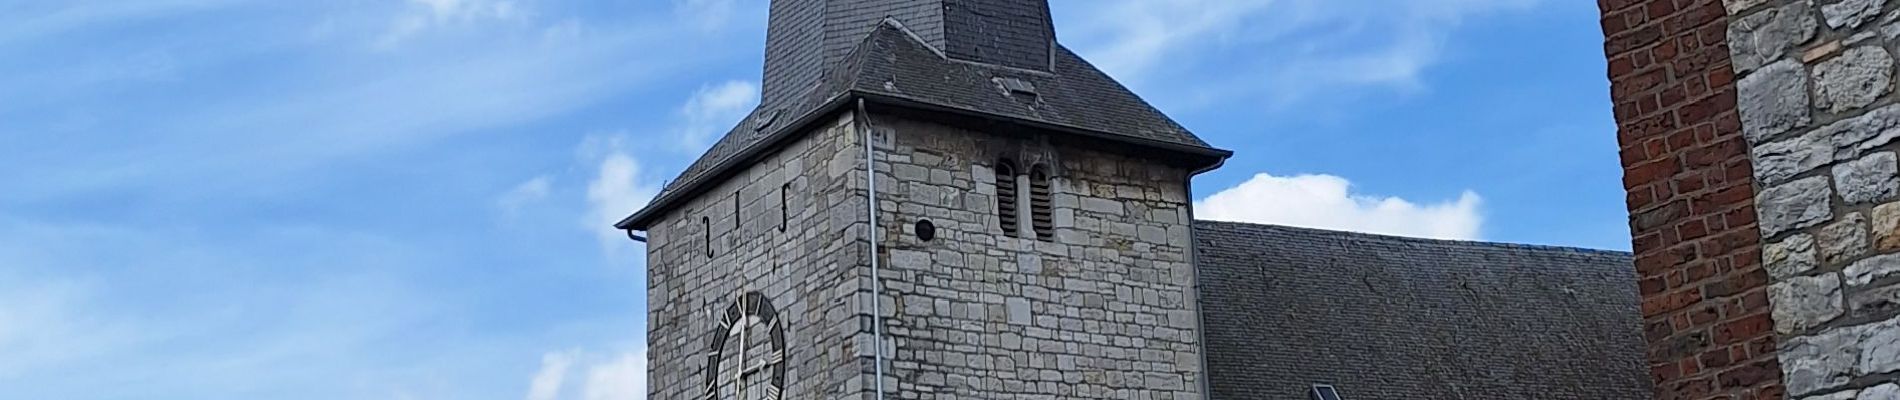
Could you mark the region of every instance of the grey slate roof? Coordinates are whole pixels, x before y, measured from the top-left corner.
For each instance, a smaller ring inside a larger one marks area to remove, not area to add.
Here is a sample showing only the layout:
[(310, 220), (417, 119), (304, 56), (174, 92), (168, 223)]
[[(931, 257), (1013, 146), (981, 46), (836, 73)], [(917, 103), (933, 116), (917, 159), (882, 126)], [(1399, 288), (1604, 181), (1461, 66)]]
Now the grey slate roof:
[(1634, 273), (1629, 253), (1550, 247), (1405, 238), (1242, 223), (1196, 221), (1195, 232), (1212, 400), (1304, 399), (1312, 383), (1335, 384), (1344, 399), (1649, 399), (1650, 384), (1644, 362)]
[[(768, 99), (662, 190), (658, 197), (647, 207), (617, 224), (621, 228), (644, 229), (648, 220), (691, 195), (698, 186), (802, 130), (804, 123), (848, 105), (850, 99), (863, 98), (873, 103), (983, 116), (1100, 140), (1129, 144), (1200, 157), (1205, 165), (1216, 165), (1232, 153), (1214, 148), (1062, 45), (1055, 45), (1049, 71), (1038, 71), (957, 59), (949, 56), (893, 18), (875, 24), (844, 57), (824, 70), (812, 90), (796, 96)], [(1034, 85), (1037, 95), (1025, 96), (1002, 89), (1000, 78), (1014, 78)], [(757, 120), (775, 121), (764, 129), (754, 129)]]

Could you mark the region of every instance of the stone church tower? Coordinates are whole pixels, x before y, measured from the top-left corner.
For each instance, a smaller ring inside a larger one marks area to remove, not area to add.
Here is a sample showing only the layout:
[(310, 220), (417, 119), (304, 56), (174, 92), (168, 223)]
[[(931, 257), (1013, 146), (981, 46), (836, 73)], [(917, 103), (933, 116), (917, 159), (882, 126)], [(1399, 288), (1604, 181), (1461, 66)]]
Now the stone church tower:
[(1190, 177), (1219, 165), (1231, 153), (1211, 147), (1055, 41), (1047, 0), (773, 0), (769, 24), (761, 105), (649, 204), (617, 226), (648, 232), (650, 399), (873, 399), (880, 387), (887, 398), (1076, 398), (1201, 399), (1207, 383), (1191, 236)]

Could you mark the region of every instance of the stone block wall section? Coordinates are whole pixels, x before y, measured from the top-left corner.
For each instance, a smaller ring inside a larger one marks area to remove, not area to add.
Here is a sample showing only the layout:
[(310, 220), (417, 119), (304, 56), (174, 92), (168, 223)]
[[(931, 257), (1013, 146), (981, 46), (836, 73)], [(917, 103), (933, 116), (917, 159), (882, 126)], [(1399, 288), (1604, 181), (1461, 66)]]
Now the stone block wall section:
[(705, 399), (706, 338), (724, 330), (715, 314), (736, 301), (741, 293), (756, 291), (767, 297), (785, 325), (786, 363), (785, 399), (861, 399), (870, 397), (870, 290), (864, 196), (863, 149), (849, 112), (832, 120), (659, 219), (648, 231), (648, 315), (649, 399)]
[(1900, 175), (1895, 152), (1900, 149), (1900, 108), (1894, 94), (1894, 51), (1900, 39), (1900, 10), (1887, 0), (1725, 0), (1729, 42), (1737, 75), (1741, 127), (1754, 160), (1764, 264), (1772, 282), (1769, 292), (1785, 386), (1790, 398), (1880, 400), (1900, 398), (1900, 307)]
[(1600, 0), (1607, 60), (1626, 187), (1649, 366), (1656, 399), (1782, 399), (1768, 296), (1768, 275), (1761, 265), (1751, 166), (1736, 110), (1736, 95), (1726, 36), (1729, 24), (1721, 0)]
[[(883, 264), (891, 368), (886, 382), (893, 399), (1203, 399), (1204, 376), (1189, 232), (1188, 170), (1145, 158), (1056, 144), (1023, 135), (973, 130), (876, 113), (871, 119), (880, 144), (877, 160)], [(1005, 157), (1015, 160), (1022, 174), (1040, 163), (1052, 172), (1049, 220), (1054, 234), (1042, 239), (1024, 223), (1017, 236), (1005, 236), (997, 213), (995, 162)], [(925, 219), (935, 226), (935, 238), (926, 242), (917, 235), (916, 224)]]

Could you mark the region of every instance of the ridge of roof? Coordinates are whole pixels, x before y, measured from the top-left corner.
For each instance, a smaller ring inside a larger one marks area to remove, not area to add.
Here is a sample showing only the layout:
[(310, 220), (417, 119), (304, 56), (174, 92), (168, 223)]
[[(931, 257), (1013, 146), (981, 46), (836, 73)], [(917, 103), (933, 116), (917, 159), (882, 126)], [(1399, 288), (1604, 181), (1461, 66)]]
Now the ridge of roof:
[(1231, 232), (1257, 232), (1274, 231), (1283, 233), (1300, 234), (1375, 242), (1395, 243), (1453, 248), (1486, 248), (1543, 252), (1574, 253), (1584, 255), (1592, 255), (1627, 258), (1633, 258), (1633, 253), (1626, 251), (1565, 246), (1453, 239), (1424, 238), (1295, 226), (1198, 219), (1193, 221), (1195, 228)]

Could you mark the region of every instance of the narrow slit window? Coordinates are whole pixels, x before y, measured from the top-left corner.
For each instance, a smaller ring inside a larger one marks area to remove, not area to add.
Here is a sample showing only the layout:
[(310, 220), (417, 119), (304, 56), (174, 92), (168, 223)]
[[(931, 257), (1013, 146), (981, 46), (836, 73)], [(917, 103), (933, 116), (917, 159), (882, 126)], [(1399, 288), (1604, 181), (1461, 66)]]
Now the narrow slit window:
[(1050, 178), (1047, 167), (1039, 164), (1031, 169), (1029, 180), (1030, 191), (1029, 195), (1032, 224), (1033, 229), (1038, 239), (1048, 240), (1053, 238), (1052, 194)]
[(791, 211), (789, 208), (789, 191), (791, 188), (791, 183), (786, 183), (782, 185), (780, 195), (781, 223), (777, 229), (782, 232), (786, 231), (789, 224), (789, 218)]
[(712, 244), (710, 230), (710, 218), (702, 215), (702, 239), (705, 253), (708, 258), (712, 258), (713, 256)]
[(1019, 208), (1018, 210), (1016, 168), (1013, 162), (1006, 159), (998, 161), (994, 170), (995, 174), (996, 206), (1001, 229), (1007, 236), (1014, 237), (1018, 235), (1019, 222), (1018, 218)]
[(733, 198), (733, 229), (736, 231), (740, 231), (742, 227), (742, 210), (740, 197), (740, 193), (735, 192)]

